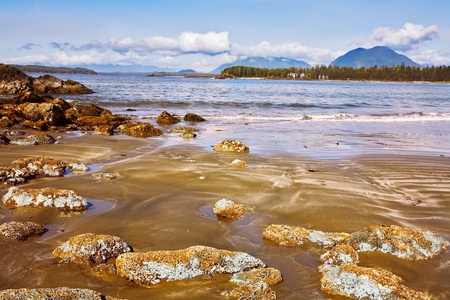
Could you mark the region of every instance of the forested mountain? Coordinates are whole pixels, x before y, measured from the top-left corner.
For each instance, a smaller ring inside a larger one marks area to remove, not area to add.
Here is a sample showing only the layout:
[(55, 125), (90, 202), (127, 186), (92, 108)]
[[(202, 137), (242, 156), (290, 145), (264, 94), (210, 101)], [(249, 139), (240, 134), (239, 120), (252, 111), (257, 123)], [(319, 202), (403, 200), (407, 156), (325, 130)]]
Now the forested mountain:
[(86, 68), (80, 68), (58, 67), (53, 67), (37, 65), (10, 65), (18, 69), (23, 72), (28, 73), (42, 73), (63, 74), (85, 74), (94, 75), (98, 74), (94, 71)]
[(359, 68), (364, 67), (368, 68), (374, 66), (389, 66), (387, 67), (398, 66), (404, 64), (405, 66), (414, 67), (419, 67), (420, 65), (416, 63), (404, 55), (399, 54), (387, 47), (379, 46), (369, 49), (359, 48), (352, 50), (334, 60), (330, 65), (332, 66), (347, 67)]
[(223, 64), (214, 70), (209, 73), (214, 74), (220, 74), (223, 69), (235, 66), (243, 66), (259, 68), (281, 68), (298, 67), (296, 68), (303, 67), (303, 68), (312, 67), (307, 63), (300, 60), (292, 59), (281, 57), (267, 57), (269, 58), (261, 57), (249, 57), (245, 59), (241, 58), (232, 63)]

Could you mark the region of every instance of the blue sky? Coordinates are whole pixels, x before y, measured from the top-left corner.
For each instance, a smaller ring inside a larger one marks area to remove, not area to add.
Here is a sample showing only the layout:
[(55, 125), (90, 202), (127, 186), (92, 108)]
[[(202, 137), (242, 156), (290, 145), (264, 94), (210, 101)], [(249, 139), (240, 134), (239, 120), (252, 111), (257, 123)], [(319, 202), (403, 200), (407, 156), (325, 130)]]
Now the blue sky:
[(419, 63), (443, 64), (450, 65), (450, 0), (397, 1), (315, 0), (184, 0), (114, 1), (76, 0), (54, 1), (0, 0), (0, 63), (39, 64), (58, 66), (72, 66), (98, 64), (143, 65), (180, 69), (192, 68), (199, 71), (210, 71), (223, 63), (233, 62), (237, 57), (254, 56), (280, 56), (303, 60), (311, 64), (328, 64), (340, 55), (357, 47), (387, 46)]

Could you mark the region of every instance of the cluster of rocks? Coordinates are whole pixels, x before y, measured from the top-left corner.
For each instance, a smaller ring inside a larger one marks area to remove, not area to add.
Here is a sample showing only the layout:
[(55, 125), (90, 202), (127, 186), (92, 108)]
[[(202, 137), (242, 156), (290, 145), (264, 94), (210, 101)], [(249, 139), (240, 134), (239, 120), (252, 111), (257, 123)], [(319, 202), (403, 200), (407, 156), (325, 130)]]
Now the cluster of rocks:
[(369, 226), (350, 234), (346, 233), (329, 233), (292, 226), (275, 224), (266, 228), (263, 233), (263, 237), (284, 246), (296, 246), (309, 242), (331, 250), (319, 257), (322, 264), (318, 269), (322, 273), (321, 286), (322, 290), (328, 294), (337, 295), (358, 299), (431, 299), (427, 294), (416, 291), (402, 284), (402, 279), (389, 271), (379, 268), (369, 268), (358, 266), (359, 259), (357, 252), (376, 251), (391, 254), (403, 259), (414, 260), (425, 260), (437, 255), (448, 246), (448, 242), (428, 231), (418, 231), (393, 225), (389, 226)]
[(68, 80), (64, 81), (55, 77), (50, 75), (46, 75), (35, 78), (27, 75), (23, 72), (11, 66), (0, 63), (0, 94), (15, 94), (32, 91), (41, 94), (89, 94), (94, 92), (82, 84), (81, 84), (72, 80)]

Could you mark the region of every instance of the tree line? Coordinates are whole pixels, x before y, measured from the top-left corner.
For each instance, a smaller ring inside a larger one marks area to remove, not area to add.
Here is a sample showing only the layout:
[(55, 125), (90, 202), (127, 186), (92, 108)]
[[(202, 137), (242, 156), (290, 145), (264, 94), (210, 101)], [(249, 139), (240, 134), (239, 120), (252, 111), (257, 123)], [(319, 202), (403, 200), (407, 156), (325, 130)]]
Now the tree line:
[(58, 67), (54, 67), (35, 65), (17, 65), (11, 64), (10, 66), (14, 67), (25, 73), (42, 73), (65, 74), (83, 74), (94, 75), (98, 74), (94, 71), (86, 68), (80, 68)]
[(246, 78), (253, 77), (273, 79), (291, 79), (293, 78), (311, 80), (323, 79), (334, 80), (349, 80), (372, 81), (420, 81), (443, 82), (450, 82), (450, 66), (444, 66), (410, 67), (403, 64), (402, 65), (390, 67), (386, 66), (377, 66), (356, 68), (350, 67), (328, 66), (322, 65), (309, 68), (296, 68), (296, 67), (272, 69), (266, 68), (259, 68), (240, 66), (235, 66), (222, 70), (221, 75), (228, 74), (237, 77), (244, 77)]

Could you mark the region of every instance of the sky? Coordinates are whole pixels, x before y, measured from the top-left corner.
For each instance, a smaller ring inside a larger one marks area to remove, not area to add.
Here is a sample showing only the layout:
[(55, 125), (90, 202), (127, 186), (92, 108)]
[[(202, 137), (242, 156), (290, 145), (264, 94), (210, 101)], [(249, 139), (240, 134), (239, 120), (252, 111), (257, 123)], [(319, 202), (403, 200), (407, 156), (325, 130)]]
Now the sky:
[(282, 57), (302, 60), (312, 65), (330, 64), (334, 59), (357, 47), (370, 48), (377, 46), (387, 46), (421, 64), (450, 65), (450, 0), (444, 0), (307, 0), (129, 0), (125, 1), (67, 0), (22, 0), (18, 1), (0, 0), (0, 62), (10, 64), (38, 64), (51, 66), (120, 65), (144, 65), (176, 70), (185, 69), (208, 72), (222, 64), (232, 62), (238, 58), (253, 56)]

